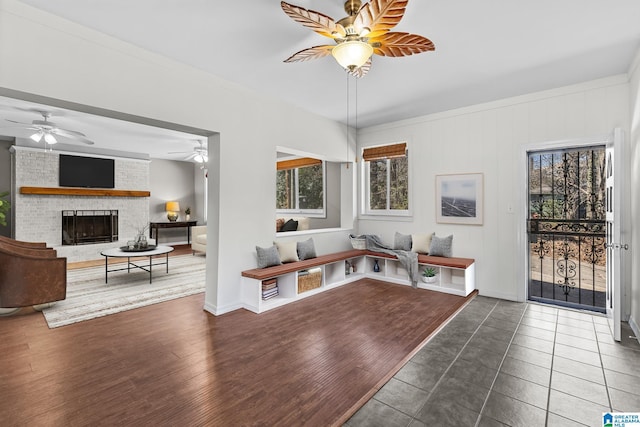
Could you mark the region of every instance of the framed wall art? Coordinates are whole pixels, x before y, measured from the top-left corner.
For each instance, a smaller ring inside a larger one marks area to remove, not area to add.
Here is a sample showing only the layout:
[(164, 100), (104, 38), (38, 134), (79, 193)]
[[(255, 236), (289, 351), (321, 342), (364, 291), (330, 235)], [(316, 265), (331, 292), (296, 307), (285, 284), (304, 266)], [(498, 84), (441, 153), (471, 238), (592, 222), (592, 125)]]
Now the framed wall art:
[(466, 174), (436, 175), (436, 223), (443, 223), (462, 224), (471, 225), (483, 225), (483, 174), (479, 173), (470, 173)]

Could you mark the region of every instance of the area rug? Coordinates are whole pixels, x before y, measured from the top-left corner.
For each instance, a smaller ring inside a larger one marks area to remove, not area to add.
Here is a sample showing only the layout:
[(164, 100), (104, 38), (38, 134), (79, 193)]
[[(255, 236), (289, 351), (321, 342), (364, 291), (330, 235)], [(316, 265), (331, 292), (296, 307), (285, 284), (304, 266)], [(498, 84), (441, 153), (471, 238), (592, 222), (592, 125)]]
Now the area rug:
[[(126, 271), (110, 272), (105, 285), (105, 266), (70, 270), (67, 274), (67, 298), (42, 311), (50, 329), (145, 306), (202, 292), (205, 287), (205, 257), (191, 255), (169, 256), (169, 273), (164, 265), (154, 266), (152, 284), (149, 283), (149, 273), (139, 269), (132, 269), (130, 273)], [(118, 266), (110, 264), (110, 270)], [(123, 262), (120, 267), (127, 267)], [(149, 261), (145, 259), (141, 265)]]

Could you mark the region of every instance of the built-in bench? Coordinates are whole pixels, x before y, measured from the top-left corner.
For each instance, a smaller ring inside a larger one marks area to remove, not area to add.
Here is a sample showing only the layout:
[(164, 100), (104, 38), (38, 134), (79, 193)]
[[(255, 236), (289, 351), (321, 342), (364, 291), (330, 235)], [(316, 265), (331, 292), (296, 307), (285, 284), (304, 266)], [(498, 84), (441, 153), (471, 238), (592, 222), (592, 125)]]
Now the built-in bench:
[[(270, 267), (247, 270), (242, 272), (242, 299), (246, 309), (259, 313), (317, 293), (366, 277), (407, 285), (411, 284), (407, 272), (399, 261), (392, 255), (374, 251), (354, 249), (320, 256), (312, 259), (282, 264)], [(467, 258), (439, 257), (419, 254), (417, 259), (421, 269), (428, 266), (434, 268), (437, 272), (435, 283), (419, 283), (420, 288), (435, 290), (465, 296), (475, 290), (475, 260)], [(304, 292), (298, 292), (298, 274), (319, 267), (322, 272), (322, 281), (317, 288)], [(267, 299), (262, 299), (263, 281), (270, 282), (277, 278), (278, 296)]]
[(346, 251), (319, 256), (315, 258), (300, 261), (292, 262), (264, 268), (259, 268), (243, 271), (241, 276), (259, 280), (263, 280), (280, 276), (289, 273), (295, 272), (336, 262), (345, 260), (366, 254), (367, 251), (354, 249)]

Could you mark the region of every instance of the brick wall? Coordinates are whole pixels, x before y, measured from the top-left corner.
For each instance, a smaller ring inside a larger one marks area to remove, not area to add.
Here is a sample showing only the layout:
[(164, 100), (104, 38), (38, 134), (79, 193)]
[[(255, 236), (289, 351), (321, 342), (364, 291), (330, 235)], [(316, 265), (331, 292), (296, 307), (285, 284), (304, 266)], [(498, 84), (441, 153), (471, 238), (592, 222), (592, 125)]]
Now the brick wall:
[[(25, 186), (58, 187), (59, 159), (59, 152), (48, 152), (21, 147), (16, 147), (13, 158), (13, 172), (16, 189), (13, 207), (15, 214), (15, 239), (27, 241), (43, 241), (58, 250), (58, 255), (67, 257), (69, 262), (97, 259), (101, 258), (100, 251), (107, 248), (121, 246), (134, 237), (139, 229), (149, 224), (149, 197), (101, 197), (20, 195), (19, 188)], [(61, 220), (63, 210), (93, 210), (115, 209), (119, 211), (119, 242), (71, 246), (61, 246), (62, 237)], [(149, 190), (149, 162), (145, 160), (115, 158), (114, 167), (115, 189), (124, 190)]]

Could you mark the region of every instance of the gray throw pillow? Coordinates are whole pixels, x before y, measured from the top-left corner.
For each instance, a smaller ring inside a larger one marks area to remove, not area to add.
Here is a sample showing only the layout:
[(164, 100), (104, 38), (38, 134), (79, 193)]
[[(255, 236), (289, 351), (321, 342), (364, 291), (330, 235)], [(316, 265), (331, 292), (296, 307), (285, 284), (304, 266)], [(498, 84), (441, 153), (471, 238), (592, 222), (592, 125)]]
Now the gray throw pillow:
[(412, 236), (410, 235), (405, 235), (398, 232), (395, 233), (394, 242), (394, 249), (399, 250), (407, 251), (411, 251), (412, 245)]
[(433, 235), (431, 241), (429, 255), (435, 256), (448, 257), (452, 257), (452, 243), (453, 235), (442, 238)]
[(282, 264), (280, 258), (277, 247), (274, 245), (268, 248), (263, 248), (256, 246), (257, 258), (258, 264), (258, 268), (264, 268), (268, 267)]
[(297, 242), (297, 251), (299, 260), (311, 259), (316, 257), (316, 253), (314, 243), (312, 238), (305, 241)]

